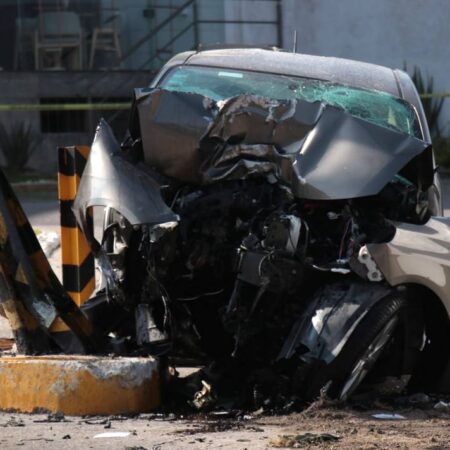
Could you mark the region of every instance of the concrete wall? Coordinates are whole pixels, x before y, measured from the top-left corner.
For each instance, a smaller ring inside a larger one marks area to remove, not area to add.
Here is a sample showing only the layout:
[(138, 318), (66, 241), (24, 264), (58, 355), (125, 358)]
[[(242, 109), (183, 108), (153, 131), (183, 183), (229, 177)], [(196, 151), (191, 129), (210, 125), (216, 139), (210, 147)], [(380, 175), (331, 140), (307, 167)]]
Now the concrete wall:
[[(298, 31), (298, 52), (356, 59), (402, 69), (406, 62), (410, 70), (415, 64), (424, 72), (434, 76), (436, 91), (450, 91), (450, 0), (283, 0), (284, 47), (291, 48), (293, 32)], [(450, 100), (445, 100), (442, 121), (445, 125), (450, 122)]]
[[(229, 43), (238, 44), (244, 43), (245, 44), (266, 46), (277, 45), (277, 27), (273, 24), (248, 24), (229, 24), (225, 25), (225, 42)], [(277, 16), (276, 5), (276, 1), (260, 0), (244, 0), (242, 1), (229, 1), (224, 3), (225, 13), (225, 20), (244, 21), (275, 21)]]
[[(113, 0), (100, 0), (100, 5), (102, 9), (103, 21), (112, 15), (109, 9), (113, 3), (119, 12), (119, 19), (117, 25), (120, 32), (120, 37), (121, 49), (123, 54), (127, 53), (128, 49), (143, 36), (148, 33), (151, 27), (151, 19), (144, 16), (144, 10), (148, 5), (148, 0)], [(147, 41), (128, 58), (121, 64), (124, 69), (140, 70), (142, 63), (146, 61), (153, 52), (152, 41)], [(114, 55), (111, 55), (107, 62), (115, 63)], [(100, 56), (103, 53), (99, 52)]]
[[(224, 20), (225, 16), (224, 8), (226, 8), (226, 4), (231, 2), (224, 2), (221, 0), (198, 0), (198, 16), (199, 20)], [(200, 43), (204, 43), (211, 44), (225, 42), (227, 41), (225, 34), (225, 28), (224, 24), (206, 24), (204, 23), (198, 27)]]
[[(260, 45), (264, 46), (277, 44), (277, 29), (275, 24), (224, 24), (219, 21), (271, 21), (276, 20), (276, 0), (197, 0), (198, 36), (199, 42), (203, 44), (218, 44), (222, 43)], [(122, 64), (122, 68), (140, 69), (147, 60), (159, 50), (165, 49), (166, 45), (179, 33), (185, 30), (177, 39), (167, 46), (167, 51), (161, 53), (159, 57), (152, 60), (149, 67), (156, 69), (173, 54), (195, 48), (195, 40), (194, 27), (186, 29), (194, 20), (194, 10), (192, 4), (157, 33), (153, 38), (146, 42)], [(116, 0), (116, 5), (120, 13), (121, 23), (121, 45), (125, 52), (144, 35), (163, 22), (175, 9), (183, 4), (187, 0), (160, 0), (156, 2), (145, 0)], [(102, 0), (102, 5), (108, 7), (111, 0)], [(200, 22), (205, 20), (218, 21), (214, 23)], [(144, 17), (144, 11), (148, 12), (148, 17)], [(109, 14), (106, 9), (104, 16)]]
[[(183, 10), (179, 15), (162, 28), (149, 41), (144, 43), (131, 57), (124, 62), (123, 68), (141, 69), (143, 64), (151, 58), (151, 62), (144, 67), (155, 70), (159, 69), (162, 63), (167, 60), (174, 54), (195, 48), (194, 9), (192, 5)], [(143, 36), (166, 20), (176, 9), (184, 4), (187, 0), (115, 0), (120, 13), (122, 25), (121, 43), (125, 51), (129, 48)], [(236, 0), (197, 0), (197, 20), (224, 20), (224, 8), (227, 3), (236, 3)], [(198, 28), (198, 40), (202, 43), (221, 43), (225, 41), (223, 24), (217, 23), (212, 24), (202, 23)], [(102, 0), (106, 6), (111, 0)], [(152, 58), (157, 52), (160, 52), (158, 57)], [(149, 17), (144, 17), (144, 10)]]

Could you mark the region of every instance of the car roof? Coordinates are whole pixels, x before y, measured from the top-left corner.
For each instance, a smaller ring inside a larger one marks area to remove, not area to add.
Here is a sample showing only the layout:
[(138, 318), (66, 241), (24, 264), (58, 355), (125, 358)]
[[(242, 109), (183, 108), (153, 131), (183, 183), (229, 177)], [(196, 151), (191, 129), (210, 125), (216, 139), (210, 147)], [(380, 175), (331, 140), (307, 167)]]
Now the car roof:
[(383, 66), (341, 58), (319, 56), (256, 48), (234, 48), (232, 49), (219, 49), (180, 53), (174, 57), (166, 64), (167, 68), (176, 65), (194, 65), (246, 70), (248, 70), (318, 79), (368, 89), (374, 89), (387, 92), (398, 97), (403, 97), (399, 86), (395, 71)]

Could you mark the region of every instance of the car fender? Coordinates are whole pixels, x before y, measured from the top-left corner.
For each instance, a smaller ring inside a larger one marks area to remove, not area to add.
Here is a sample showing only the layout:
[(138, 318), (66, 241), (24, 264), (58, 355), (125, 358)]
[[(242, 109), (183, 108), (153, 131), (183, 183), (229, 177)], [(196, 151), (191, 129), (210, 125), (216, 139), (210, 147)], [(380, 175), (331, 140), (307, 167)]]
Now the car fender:
[(73, 207), (75, 216), (80, 227), (95, 251), (98, 245), (88, 224), (87, 215), (88, 208), (95, 206), (102, 206), (115, 209), (133, 225), (145, 224), (152, 225), (178, 221), (178, 217), (165, 203), (161, 195), (159, 183), (138, 165), (128, 161), (113, 134), (107, 122), (102, 119), (97, 129), (89, 157), (81, 179)]
[(450, 217), (432, 217), (424, 224), (395, 223), (396, 233), (392, 240), (386, 243), (373, 243), (367, 245), (368, 251), (386, 280), (391, 286), (408, 285), (422, 285), (434, 292), (446, 309), (450, 318)]

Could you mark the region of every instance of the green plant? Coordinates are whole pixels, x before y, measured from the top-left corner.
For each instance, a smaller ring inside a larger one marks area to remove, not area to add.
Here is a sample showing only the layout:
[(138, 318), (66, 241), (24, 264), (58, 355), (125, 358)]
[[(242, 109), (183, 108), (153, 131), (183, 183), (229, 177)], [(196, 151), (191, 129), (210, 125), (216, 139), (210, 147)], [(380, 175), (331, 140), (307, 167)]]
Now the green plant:
[[(425, 79), (419, 67), (415, 66), (411, 77), (418, 91), (422, 98), (421, 99), (431, 134), (436, 161), (439, 166), (450, 167), (450, 136), (445, 135), (439, 125), (439, 118), (445, 98), (434, 96), (434, 79), (431, 75)], [(404, 63), (404, 70), (407, 71), (407, 67)]]
[[(422, 102), (432, 138), (436, 138), (441, 136), (441, 131), (439, 125), (439, 117), (443, 106), (444, 98), (439, 98), (433, 97), (434, 91), (434, 80), (433, 76), (428, 75), (426, 79), (418, 66), (414, 66), (413, 72), (411, 77), (420, 95), (426, 95), (422, 98)], [(406, 63), (405, 65), (405, 71), (407, 70)]]
[(450, 167), (450, 139), (444, 136), (440, 136), (433, 139), (433, 146), (434, 152), (438, 166), (445, 167)]
[(3, 152), (8, 170), (12, 172), (17, 172), (23, 169), (27, 164), (31, 156), (38, 146), (42, 141), (42, 137), (38, 136), (32, 129), (30, 124), (26, 124), (23, 122), (19, 122), (7, 127), (2, 123), (0, 123), (0, 147)]

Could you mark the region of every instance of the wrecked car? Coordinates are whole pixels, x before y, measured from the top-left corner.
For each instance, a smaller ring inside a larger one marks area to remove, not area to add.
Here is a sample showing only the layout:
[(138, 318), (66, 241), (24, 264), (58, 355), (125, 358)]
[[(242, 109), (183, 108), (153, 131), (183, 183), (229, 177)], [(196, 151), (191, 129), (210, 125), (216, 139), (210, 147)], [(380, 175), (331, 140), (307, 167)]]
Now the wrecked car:
[[(91, 247), (101, 275), (99, 290), (81, 309), (109, 349), (124, 354), (150, 354), (168, 358), (169, 363), (203, 365), (200, 386), (192, 387), (193, 403), (200, 408), (221, 396), (238, 398), (242, 406), (259, 407), (262, 402), (278, 405), (293, 397), (313, 400), (321, 391), (340, 399), (347, 399), (363, 384), (394, 376), (413, 386), (436, 386), (444, 380), (449, 352), (442, 346), (449, 334), (450, 233), (447, 219), (442, 217), (441, 193), (427, 124), (417, 91), (406, 73), (364, 63), (260, 49), (231, 49), (182, 53), (168, 62), (149, 87), (135, 90), (128, 135), (120, 146), (105, 120), (99, 124), (72, 210)], [(90, 207), (105, 207), (102, 239), (97, 239), (88, 219)]]

